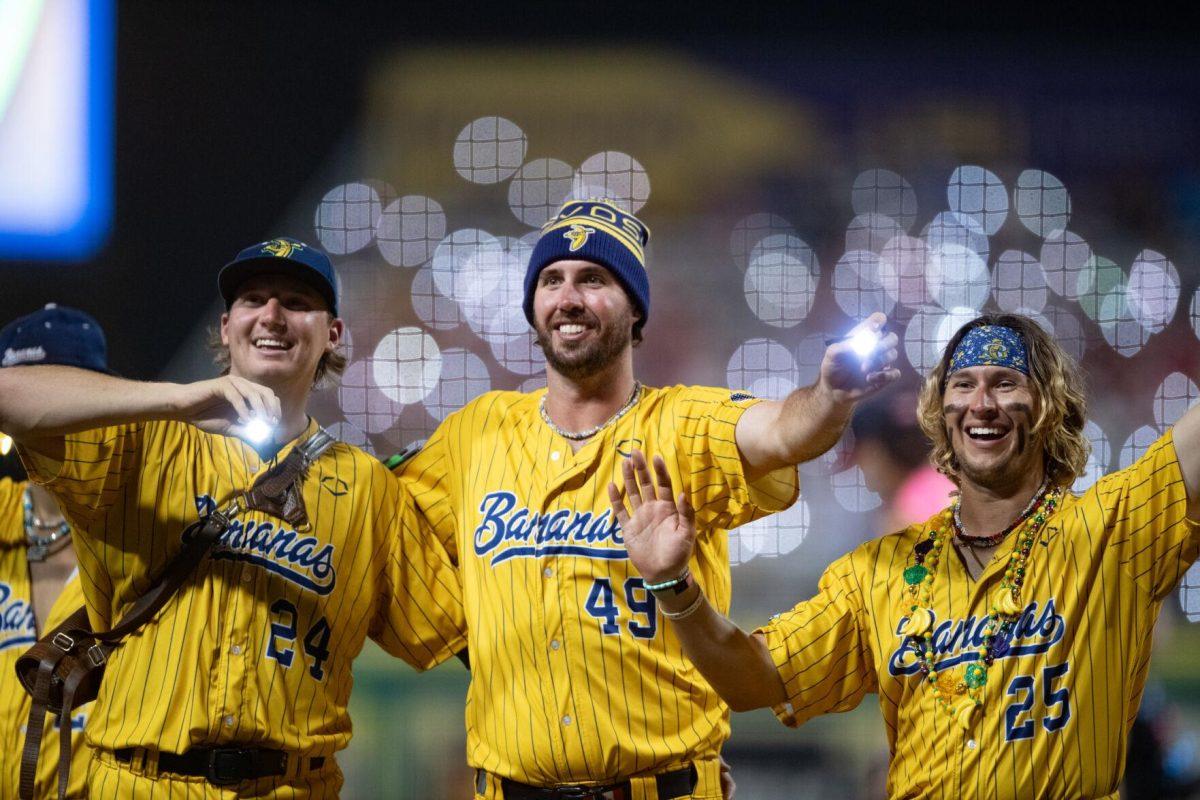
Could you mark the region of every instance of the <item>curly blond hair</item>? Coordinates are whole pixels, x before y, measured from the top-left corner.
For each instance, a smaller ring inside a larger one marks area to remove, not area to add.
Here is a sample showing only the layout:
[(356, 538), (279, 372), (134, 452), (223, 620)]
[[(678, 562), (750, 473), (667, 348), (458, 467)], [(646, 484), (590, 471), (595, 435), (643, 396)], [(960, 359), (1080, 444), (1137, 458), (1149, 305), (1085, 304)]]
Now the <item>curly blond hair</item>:
[(963, 337), (972, 329), (987, 325), (1003, 326), (1015, 330), (1026, 344), (1037, 413), (1031, 433), (1035, 440), (1041, 439), (1044, 450), (1046, 473), (1054, 486), (1070, 486), (1085, 468), (1091, 446), (1083, 431), (1087, 414), (1087, 403), (1083, 379), (1077, 364), (1036, 321), (1019, 314), (985, 314), (963, 325), (949, 341), (938, 364), (925, 379), (918, 403), (918, 420), (922, 429), (933, 445), (930, 457), (933, 466), (956, 483), (960, 482), (959, 469), (945, 425), (943, 400), (950, 360)]

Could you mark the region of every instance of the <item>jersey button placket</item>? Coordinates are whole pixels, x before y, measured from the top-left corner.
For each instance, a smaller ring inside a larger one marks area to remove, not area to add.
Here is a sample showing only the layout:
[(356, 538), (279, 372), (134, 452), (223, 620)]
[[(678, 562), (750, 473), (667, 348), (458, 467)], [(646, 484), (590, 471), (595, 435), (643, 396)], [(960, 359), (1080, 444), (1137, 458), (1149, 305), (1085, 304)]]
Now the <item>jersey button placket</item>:
[[(213, 667), (218, 677), (213, 697), (217, 705), (214, 709), (214, 714), (220, 718), (222, 727), (228, 729), (235, 725), (239, 715), (245, 713), (241, 707), (254, 692), (248, 685), (254, 679), (253, 668), (244, 656), (246, 643), (249, 639), (249, 626), (255, 601), (252, 594), (235, 589), (225, 594), (225, 602), (220, 604), (214, 611), (221, 640), (227, 643), (218, 653)], [(254, 567), (246, 563), (231, 562), (238, 565), (242, 576), (250, 574)]]

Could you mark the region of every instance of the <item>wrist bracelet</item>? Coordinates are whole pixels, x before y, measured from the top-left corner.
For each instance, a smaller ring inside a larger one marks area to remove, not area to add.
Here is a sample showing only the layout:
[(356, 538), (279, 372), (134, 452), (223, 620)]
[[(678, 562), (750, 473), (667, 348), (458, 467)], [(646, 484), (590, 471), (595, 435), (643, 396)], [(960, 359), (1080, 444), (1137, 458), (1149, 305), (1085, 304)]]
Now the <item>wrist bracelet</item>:
[(669, 590), (673, 590), (676, 595), (686, 590), (690, 572), (689, 568), (685, 566), (683, 572), (675, 578), (658, 583), (644, 583), (644, 587), (649, 591), (655, 593)]
[(700, 608), (703, 603), (705, 598), (702, 590), (697, 592), (697, 597), (688, 607), (678, 612), (671, 612), (660, 607), (661, 612), (665, 618), (675, 621), (681, 620), (692, 615)]

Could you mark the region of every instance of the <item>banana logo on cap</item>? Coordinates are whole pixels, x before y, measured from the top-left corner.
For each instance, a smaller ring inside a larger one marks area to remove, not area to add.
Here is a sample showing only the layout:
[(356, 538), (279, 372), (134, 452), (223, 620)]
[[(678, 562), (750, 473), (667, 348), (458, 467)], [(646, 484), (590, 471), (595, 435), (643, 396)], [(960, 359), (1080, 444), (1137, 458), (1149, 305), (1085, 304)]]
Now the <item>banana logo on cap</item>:
[(273, 239), (263, 244), (262, 249), (265, 252), (280, 258), (286, 258), (292, 255), (296, 251), (304, 249), (305, 245), (299, 242), (290, 241), (283, 239)]

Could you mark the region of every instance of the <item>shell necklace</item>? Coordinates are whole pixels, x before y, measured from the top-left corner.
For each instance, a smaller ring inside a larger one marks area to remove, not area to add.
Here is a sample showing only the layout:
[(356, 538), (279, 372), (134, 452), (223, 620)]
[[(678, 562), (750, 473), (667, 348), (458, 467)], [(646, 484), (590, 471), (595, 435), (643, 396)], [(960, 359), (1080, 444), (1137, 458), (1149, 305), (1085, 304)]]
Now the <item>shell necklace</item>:
[(542, 396), (539, 406), (539, 411), (542, 419), (553, 432), (569, 440), (576, 441), (587, 439), (614, 423), (622, 417), (635, 405), (639, 398), (641, 390), (641, 383), (635, 380), (633, 390), (624, 405), (609, 418), (600, 424), (582, 431), (568, 431), (561, 428), (553, 422), (546, 410), (546, 395)]
[(47, 523), (35, 516), (31, 492), (26, 488), (23, 494), (24, 527), (27, 544), (27, 557), (29, 561), (39, 562), (65, 547), (71, 535), (70, 525), (65, 519), (58, 523)]

